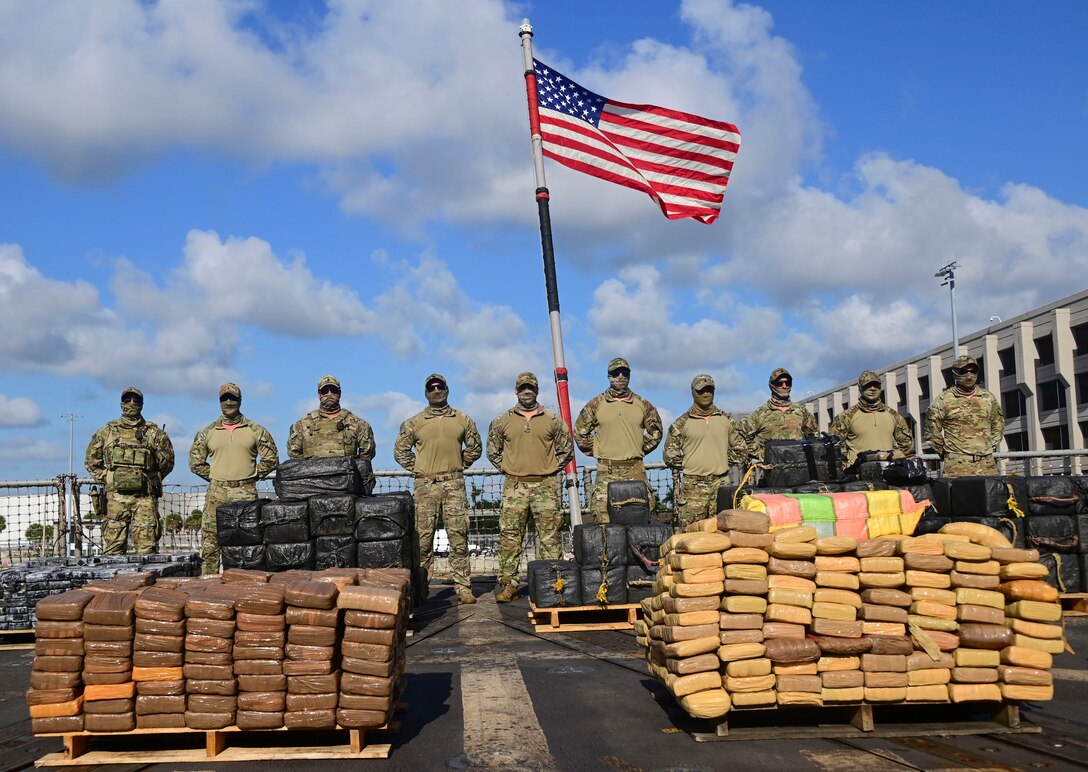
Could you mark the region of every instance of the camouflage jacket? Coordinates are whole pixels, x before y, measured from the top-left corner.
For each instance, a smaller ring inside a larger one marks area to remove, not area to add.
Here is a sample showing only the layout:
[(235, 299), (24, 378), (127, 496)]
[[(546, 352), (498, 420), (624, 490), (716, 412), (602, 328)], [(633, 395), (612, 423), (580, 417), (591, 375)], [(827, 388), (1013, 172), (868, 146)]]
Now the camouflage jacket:
[(527, 416), (517, 408), (512, 408), (496, 417), (489, 426), (486, 450), (488, 458), (494, 465), (505, 473), (517, 476), (550, 475), (565, 467), (574, 456), (574, 448), (572, 438), (566, 424), (558, 414), (543, 407), (539, 407)]
[[(693, 461), (705, 468), (709, 462), (715, 469), (703, 468), (697, 474), (725, 474), (731, 464), (745, 461), (747, 457), (746, 445), (730, 415), (715, 407), (710, 416), (701, 416), (689, 410), (677, 418), (669, 428), (663, 448), (663, 459), (666, 465), (675, 469), (690, 469)], [(723, 420), (718, 423), (717, 436), (711, 435), (713, 424), (705, 419), (720, 416)], [(715, 460), (709, 457), (707, 452), (714, 453), (719, 446), (724, 452), (724, 457)]]
[[(894, 409), (881, 402), (878, 409), (867, 411), (862, 410), (862, 403), (858, 402), (835, 418), (830, 426), (830, 433), (839, 436), (843, 441), (847, 454), (847, 465), (852, 464), (859, 452), (870, 450), (896, 450), (906, 455), (912, 455), (914, 450), (913, 434), (907, 421)], [(887, 416), (887, 424), (891, 429), (891, 434), (880, 441), (880, 447), (860, 447), (858, 441), (864, 432), (858, 430), (856, 421), (863, 421), (865, 416), (874, 416)]]
[(942, 457), (949, 452), (967, 455), (990, 455), (998, 448), (1003, 438), (1004, 428), (1004, 418), (997, 398), (990, 392), (978, 386), (971, 396), (963, 396), (953, 387), (942, 392), (930, 406), (926, 414), (925, 439)]
[(463, 470), (480, 458), (483, 452), (482, 442), (476, 425), (471, 417), (448, 406), (441, 408), (428, 407), (419, 413), (403, 422), (394, 444), (393, 454), (396, 462), (404, 468), (422, 475), (439, 474)]
[[(573, 438), (579, 449), (588, 455), (601, 459), (614, 460), (642, 459), (659, 445), (663, 435), (663, 425), (657, 409), (647, 400), (631, 391), (625, 399), (616, 398), (608, 390), (588, 401), (579, 414), (574, 426)], [(616, 427), (602, 425), (599, 414), (619, 407), (629, 403), (635, 410), (631, 420), (624, 422), (616, 421)]]
[(264, 478), (274, 470), (279, 462), (277, 446), (271, 435), (265, 428), (243, 416), (231, 434), (242, 429), (247, 429), (246, 442), (216, 451), (215, 447), (219, 432), (225, 432), (222, 416), (199, 431), (194, 439), (189, 456), (189, 467), (194, 474), (208, 481), (213, 480), (213, 467), (216, 480), (230, 480), (247, 479), (251, 477)]
[(105, 484), (110, 470), (115, 463), (111, 460), (112, 450), (116, 447), (142, 447), (151, 451), (142, 467), (152, 479), (160, 483), (174, 469), (175, 455), (171, 440), (164, 429), (141, 419), (136, 425), (128, 426), (121, 420), (112, 421), (95, 432), (87, 448), (85, 456), (85, 466), (93, 479), (100, 484)]
[(377, 452), (373, 430), (368, 422), (346, 409), (341, 409), (337, 418), (325, 418), (319, 410), (313, 410), (291, 426), (286, 452), (290, 458), (323, 458), (339, 456), (360, 457), (372, 460)]
[(749, 455), (759, 460), (764, 458), (764, 443), (769, 440), (791, 439), (796, 440), (816, 437), (820, 433), (816, 420), (806, 408), (792, 401), (783, 411), (775, 407), (770, 400), (746, 417), (740, 424), (740, 433), (745, 442)]

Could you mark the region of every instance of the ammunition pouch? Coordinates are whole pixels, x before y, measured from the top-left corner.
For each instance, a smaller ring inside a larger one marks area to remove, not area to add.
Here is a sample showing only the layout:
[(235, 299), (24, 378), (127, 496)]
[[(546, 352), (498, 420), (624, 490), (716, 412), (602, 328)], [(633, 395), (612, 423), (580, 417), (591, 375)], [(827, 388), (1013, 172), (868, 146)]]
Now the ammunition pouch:
[(142, 469), (130, 466), (119, 466), (111, 469), (109, 487), (117, 493), (136, 494), (148, 494), (148, 476)]
[(108, 454), (108, 467), (110, 474), (110, 486), (114, 492), (132, 494), (146, 494), (151, 493), (152, 476), (150, 472), (153, 468), (156, 460), (153, 450), (142, 446), (127, 445), (118, 443), (110, 447)]

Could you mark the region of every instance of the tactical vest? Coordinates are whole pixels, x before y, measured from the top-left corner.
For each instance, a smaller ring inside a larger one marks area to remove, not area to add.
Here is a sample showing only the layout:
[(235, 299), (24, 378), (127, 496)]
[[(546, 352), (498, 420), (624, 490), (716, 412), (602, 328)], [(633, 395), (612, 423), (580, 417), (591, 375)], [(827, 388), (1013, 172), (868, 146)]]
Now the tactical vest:
[(304, 421), (301, 431), (304, 438), (304, 455), (308, 458), (320, 458), (344, 456), (354, 457), (358, 450), (358, 438), (351, 423), (342, 419), (334, 420), (319, 418)]
[(111, 422), (108, 440), (105, 447), (105, 457), (107, 469), (107, 487), (119, 493), (140, 494), (149, 492), (149, 478), (157, 463), (154, 450), (144, 444), (149, 427), (146, 423), (136, 427), (129, 427)]

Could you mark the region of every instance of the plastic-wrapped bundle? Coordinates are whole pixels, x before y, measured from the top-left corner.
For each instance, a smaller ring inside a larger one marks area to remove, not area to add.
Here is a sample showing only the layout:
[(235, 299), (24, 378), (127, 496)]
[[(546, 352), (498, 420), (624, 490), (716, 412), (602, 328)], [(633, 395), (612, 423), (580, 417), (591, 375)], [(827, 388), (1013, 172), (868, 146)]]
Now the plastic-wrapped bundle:
[(251, 546), (220, 546), (222, 566), (226, 569), (264, 570), (265, 566), (265, 553), (263, 544), (259, 544)]
[(997, 516), (1008, 517), (1008, 491), (1006, 487), (1006, 478), (997, 476), (968, 476), (948, 479), (949, 501), (949, 514), (955, 518), (966, 517)]
[(582, 605), (603, 605), (627, 603), (626, 566), (620, 565), (594, 568), (581, 567)]
[(1076, 513), (1082, 500), (1081, 492), (1076, 483), (1070, 476), (1011, 476), (1007, 481), (1019, 509), (1028, 515), (1072, 515)]
[(650, 522), (650, 500), (646, 482), (626, 480), (609, 482), (607, 488), (607, 506), (610, 523), (627, 525), (644, 525)]
[(412, 564), (412, 545), (409, 537), (378, 541), (359, 541), (357, 547), (357, 565), (361, 568), (410, 568)]
[(1025, 542), (1028, 547), (1051, 553), (1074, 553), (1080, 551), (1078, 524), (1075, 516), (1062, 514), (1035, 515), (1025, 519)]
[(550, 561), (539, 560), (528, 563), (528, 582), (530, 599), (537, 607), (546, 608), (581, 605), (582, 599), (580, 566), (572, 561)]
[(315, 547), (313, 541), (302, 541), (304, 542), (265, 544), (265, 563), (269, 570), (276, 572), (294, 569), (313, 569), (315, 565)]
[(292, 500), (269, 501), (262, 509), (263, 538), (266, 545), (273, 544), (296, 543), (310, 540), (308, 505), (306, 501)]
[(353, 457), (331, 457), (316, 459), (290, 459), (279, 464), (274, 480), (274, 485), (277, 495), (282, 499), (307, 499), (314, 496), (338, 493), (361, 495), (364, 491), (364, 484), (359, 465)]
[(355, 509), (356, 497), (349, 494), (325, 495), (312, 497), (308, 502), (310, 531), (311, 536), (352, 536), (355, 517)]
[(575, 561), (583, 568), (598, 568), (603, 565), (608, 566), (626, 565), (628, 549), (626, 525), (603, 523), (601, 524), (587, 524), (575, 526), (573, 530), (573, 542)]
[(381, 541), (407, 538), (411, 534), (414, 526), (414, 515), (411, 499), (403, 495), (390, 494), (371, 497), (358, 498), (355, 502), (355, 538), (359, 541)]
[(217, 535), (220, 546), (250, 546), (262, 544), (263, 536), (261, 520), (261, 510), (266, 499), (251, 500), (222, 504), (216, 509)]
[(842, 460), (837, 438), (827, 437), (821, 439), (805, 440), (771, 440), (766, 443), (764, 451), (764, 462), (769, 468), (765, 469), (763, 481), (767, 487), (790, 487), (814, 481), (836, 481), (842, 478)]

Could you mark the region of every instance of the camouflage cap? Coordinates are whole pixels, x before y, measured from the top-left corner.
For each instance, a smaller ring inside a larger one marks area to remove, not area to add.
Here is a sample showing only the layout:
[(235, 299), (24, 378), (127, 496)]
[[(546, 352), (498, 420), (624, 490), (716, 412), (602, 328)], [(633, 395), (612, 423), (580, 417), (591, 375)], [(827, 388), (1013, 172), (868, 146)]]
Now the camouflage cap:
[(531, 372), (522, 372), (517, 377), (515, 383), (515, 388), (519, 389), (523, 386), (528, 385), (532, 386), (535, 390), (539, 391), (539, 385), (537, 377)]
[(699, 374), (692, 379), (691, 386), (692, 390), (698, 390), (709, 386), (714, 389), (715, 385), (714, 379), (709, 374)]
[(219, 397), (221, 398), (228, 393), (232, 394), (241, 399), (241, 391), (239, 385), (229, 382), (223, 384), (219, 389)]
[(609, 363), (606, 371), (610, 373), (617, 368), (625, 368), (629, 370), (631, 369), (627, 360), (621, 357), (614, 357)]
[(977, 369), (978, 364), (976, 359), (968, 355), (964, 355), (957, 358), (952, 365), (952, 370), (961, 370), (970, 365), (974, 365)]
[(133, 394), (140, 398), (141, 403), (144, 398), (144, 394), (140, 389), (134, 386), (130, 386), (122, 390), (121, 395), (122, 401), (127, 394)]
[(437, 382), (448, 388), (448, 382), (441, 374), (433, 373), (426, 378), (424, 383), (425, 389), (433, 382)]
[(777, 379), (782, 376), (785, 376), (793, 380), (791, 373), (786, 368), (776, 368), (771, 373), (767, 383), (772, 384)]
[(318, 382), (318, 390), (330, 385), (335, 387), (337, 390), (341, 390), (341, 385), (338, 379), (330, 374), (331, 375), (326, 375), (320, 378)]
[(871, 370), (867, 370), (861, 373), (857, 381), (859, 388), (864, 389), (867, 384), (875, 382), (879, 385), (881, 384), (881, 380), (876, 372)]

